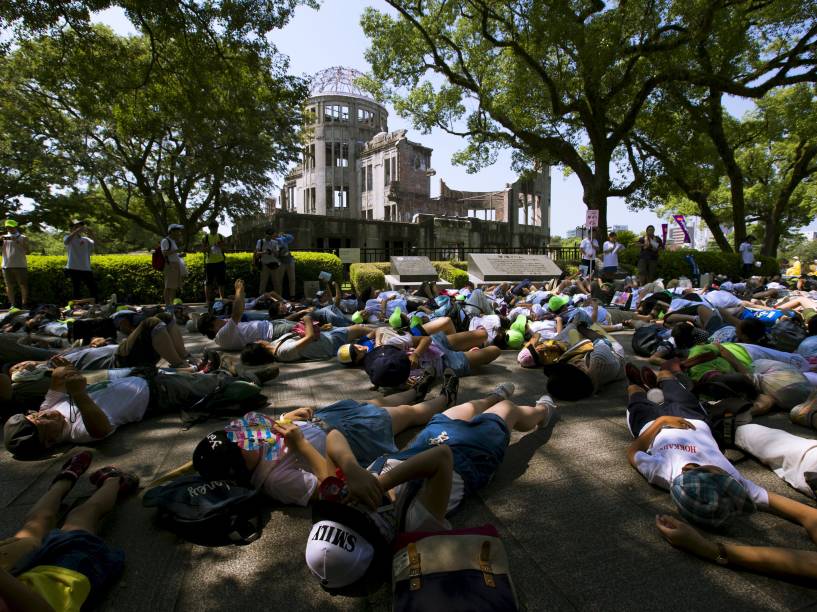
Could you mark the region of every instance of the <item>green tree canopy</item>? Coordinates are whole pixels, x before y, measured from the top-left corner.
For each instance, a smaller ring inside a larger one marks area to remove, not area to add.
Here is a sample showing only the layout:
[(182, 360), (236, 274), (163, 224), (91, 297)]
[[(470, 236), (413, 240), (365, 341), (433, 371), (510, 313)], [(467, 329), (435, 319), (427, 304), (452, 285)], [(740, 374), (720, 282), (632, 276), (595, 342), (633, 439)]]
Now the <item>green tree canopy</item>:
[[(190, 237), (211, 220), (255, 212), (271, 186), (272, 175), (281, 172), (298, 154), (297, 129), (301, 123), (300, 104), (307, 92), (302, 80), (286, 75), (286, 62), (238, 42), (222, 39), (217, 49), (208, 40), (190, 36), (181, 41), (164, 40), (162, 57), (157, 61), (147, 36), (119, 37), (103, 26), (94, 26), (80, 33), (69, 30), (56, 37), (47, 36), (21, 41), (19, 47), (0, 60), (0, 127), (14, 125), (38, 145), (34, 155), (19, 166), (6, 159), (14, 175), (23, 174), (26, 161), (63, 170), (63, 188), (82, 192), (97, 191), (111, 211), (138, 226), (161, 235), (172, 222), (183, 223)], [(39, 204), (42, 214), (56, 214), (59, 201), (52, 188)]]
[(370, 9), (363, 15), (363, 29), (373, 44), (366, 54), (374, 73), (366, 86), (393, 103), (398, 113), (411, 118), (418, 129), (438, 128), (468, 138), (468, 146), (454, 159), (474, 171), (493, 162), (499, 148), (512, 148), (518, 168), (559, 163), (577, 175), (583, 187), (585, 205), (600, 212), (601, 232), (606, 231), (606, 201), (609, 196), (629, 196), (644, 182), (638, 153), (628, 137), (645, 105), (665, 84), (682, 83), (727, 94), (758, 97), (775, 86), (812, 80), (816, 74), (814, 51), (817, 38), (815, 0), (716, 0), (704, 2), (657, 0), (611, 3), (594, 0), (531, 2), (527, 0), (386, 0), (399, 13), (396, 17)]

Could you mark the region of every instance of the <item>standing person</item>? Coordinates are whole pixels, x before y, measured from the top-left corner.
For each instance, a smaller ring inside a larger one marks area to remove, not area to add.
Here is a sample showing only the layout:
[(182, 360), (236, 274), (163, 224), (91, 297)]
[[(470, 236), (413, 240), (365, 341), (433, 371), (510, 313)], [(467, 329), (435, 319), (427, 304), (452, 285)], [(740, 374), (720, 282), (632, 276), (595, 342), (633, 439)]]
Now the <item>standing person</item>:
[(182, 232), (185, 226), (178, 224), (170, 224), (168, 227), (168, 235), (160, 243), (160, 248), (165, 259), (164, 276), (165, 283), (164, 290), (164, 300), (166, 306), (172, 306), (177, 291), (181, 288), (184, 277), (187, 273), (178, 244), (182, 237)]
[(622, 244), (617, 241), (617, 233), (612, 230), (609, 234), (609, 239), (603, 243), (603, 265), (602, 274), (606, 277), (612, 277), (617, 273), (618, 265), (618, 252), (624, 248)]
[(21, 296), (21, 306), (27, 306), (29, 301), (28, 295), (27, 260), (26, 256), (29, 251), (28, 239), (19, 231), (18, 222), (8, 218), (4, 224), (7, 232), (2, 238), (2, 271), (10, 305), (14, 307), (18, 306), (15, 285), (19, 288)]
[[(288, 281), (289, 300), (295, 298), (296, 294), (295, 260), (290, 250), (295, 238), (291, 234), (283, 233), (279, 233), (275, 236), (279, 244), (279, 259), (281, 263), (281, 281), (286, 274)], [(279, 291), (279, 294), (283, 295), (283, 293)]]
[(638, 262), (639, 280), (642, 286), (647, 283), (655, 280), (657, 276), (657, 268), (659, 252), (664, 246), (661, 238), (655, 235), (655, 228), (652, 224), (646, 227), (645, 235), (637, 239), (641, 250), (640, 251)]
[(753, 251), (753, 244), (756, 238), (752, 235), (748, 235), (738, 248), (741, 255), (743, 278), (747, 279), (751, 277), (753, 271), (755, 259)]
[(585, 270), (584, 276), (590, 277), (594, 274), (596, 254), (599, 245), (597, 239), (593, 239), (591, 240), (589, 236), (583, 239), (580, 244), (581, 258), (580, 270)]
[(259, 296), (266, 292), (267, 283), (272, 283), (272, 288), (278, 295), (282, 295), (282, 274), (283, 272), (279, 258), (280, 245), (275, 236), (276, 233), (273, 227), (268, 227), (265, 231), (265, 237), (258, 240), (256, 244), (256, 253), (260, 266)]
[(205, 297), (208, 307), (214, 300), (214, 290), (217, 289), (219, 298), (224, 299), (226, 280), (226, 258), (224, 253), (225, 245), (224, 238), (218, 234), (218, 223), (214, 221), (208, 224), (209, 235), (205, 235), (202, 244), (202, 249), (205, 254)]
[(72, 297), (75, 299), (83, 297), (80, 287), (83, 283), (93, 299), (98, 300), (98, 288), (91, 267), (90, 257), (95, 247), (95, 242), (92, 231), (84, 220), (73, 220), (70, 226), (70, 232), (64, 237), (64, 242), (67, 252), (67, 261), (65, 272), (72, 282)]

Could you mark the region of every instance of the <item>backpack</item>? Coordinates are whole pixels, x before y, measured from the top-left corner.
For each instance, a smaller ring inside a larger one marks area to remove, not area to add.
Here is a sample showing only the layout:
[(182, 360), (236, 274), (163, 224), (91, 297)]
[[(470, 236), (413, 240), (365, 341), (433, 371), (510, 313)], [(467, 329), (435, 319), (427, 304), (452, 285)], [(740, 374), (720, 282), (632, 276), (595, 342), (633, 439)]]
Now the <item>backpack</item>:
[(781, 351), (793, 353), (807, 336), (806, 330), (795, 321), (789, 318), (781, 318), (774, 324), (769, 333), (773, 346)]
[(734, 441), (737, 427), (751, 422), (751, 414), (752, 402), (739, 397), (725, 397), (725, 398), (705, 403), (709, 419), (710, 430), (719, 447), (722, 451), (731, 448), (735, 448)]
[(664, 339), (667, 330), (663, 326), (655, 325), (648, 325), (636, 329), (632, 338), (632, 349), (638, 355), (644, 357), (648, 357), (652, 355)]
[(154, 247), (151, 253), (151, 264), (153, 268), (158, 271), (163, 271), (165, 267), (166, 261), (161, 248), (161, 242)]
[(428, 610), (444, 610), (448, 612), (519, 611), (519, 602), (511, 579), (507, 554), (496, 528), (488, 524), (480, 527), (439, 532), (412, 532), (399, 534), (392, 563), (393, 587), (393, 612), (424, 612)]
[(259, 492), (231, 481), (205, 481), (199, 474), (182, 477), (148, 490), (143, 497), (143, 506), (157, 508), (157, 520), (160, 526), (173, 532), (187, 541), (206, 546), (218, 546), (230, 544), (242, 545), (251, 543), (260, 537), (265, 522)]

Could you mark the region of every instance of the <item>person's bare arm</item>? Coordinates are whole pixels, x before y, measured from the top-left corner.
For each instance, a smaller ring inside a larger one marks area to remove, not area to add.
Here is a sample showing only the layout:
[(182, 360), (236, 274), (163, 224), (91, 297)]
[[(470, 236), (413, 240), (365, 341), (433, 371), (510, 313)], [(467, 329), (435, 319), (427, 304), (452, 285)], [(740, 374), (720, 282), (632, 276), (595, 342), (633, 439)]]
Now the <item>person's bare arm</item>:
[(389, 491), (400, 484), (414, 480), (422, 480), (426, 481), (418, 496), (427, 510), (439, 520), (444, 520), (447, 512), (453, 477), (453, 457), (450, 447), (446, 445), (440, 445), (422, 452), (399, 464), (390, 470), (378, 476), (379, 483), (383, 491)]
[(724, 358), (736, 372), (743, 374), (751, 374), (751, 371), (732, 354), (727, 348), (720, 344), (717, 344), (720, 356)]
[(7, 609), (11, 612), (54, 612), (54, 608), (38, 593), (3, 569), (0, 569), (0, 606), (5, 602)]
[(634, 467), (636, 467), (635, 455), (639, 452), (645, 452), (649, 449), (658, 433), (665, 427), (684, 429), (695, 429), (694, 425), (685, 419), (679, 417), (669, 416), (661, 416), (653, 421), (651, 425), (632, 442), (629, 447), (627, 453), (627, 457), (630, 464)]
[(332, 474), (326, 459), (309, 441), (305, 439), (301, 430), (298, 426), (292, 423), (276, 423), (273, 427), (274, 431), (284, 437), (286, 441), (287, 447), (300, 454), (306, 460), (311, 472), (321, 481)]
[(790, 498), (770, 492), (768, 492), (769, 504), (768, 510), (804, 527), (812, 541), (817, 545), (817, 508), (812, 507)]
[(245, 308), (245, 289), (243, 279), (236, 279), (234, 286), (235, 293), (231, 318), (236, 324), (240, 322)]
[(415, 348), (413, 352), (410, 356), (411, 365), (414, 368), (418, 366), (419, 360), (431, 344), (432, 340), (430, 336), (412, 336), (412, 342)]
[(373, 509), (377, 507), (382, 497), (382, 489), (378, 480), (375, 476), (359, 465), (345, 437), (337, 430), (331, 430), (327, 436), (327, 455), (334, 465), (340, 468), (346, 477), (350, 493), (354, 497)]
[(78, 373), (70, 373), (65, 380), (65, 388), (67, 393), (76, 405), (80, 413), (87, 432), (93, 439), (100, 439), (105, 437), (113, 431), (113, 427), (105, 414), (94, 401), (87, 392), (87, 383), (85, 377)]
[(690, 525), (672, 516), (662, 515), (656, 518), (656, 525), (663, 536), (671, 545), (696, 555), (710, 562), (715, 562), (721, 555), (725, 556), (728, 566), (745, 568), (766, 575), (809, 578), (813, 580), (817, 578), (817, 553), (812, 551), (798, 550), (776, 547), (764, 547), (750, 546), (720, 542), (720, 550), (718, 543), (705, 536)]

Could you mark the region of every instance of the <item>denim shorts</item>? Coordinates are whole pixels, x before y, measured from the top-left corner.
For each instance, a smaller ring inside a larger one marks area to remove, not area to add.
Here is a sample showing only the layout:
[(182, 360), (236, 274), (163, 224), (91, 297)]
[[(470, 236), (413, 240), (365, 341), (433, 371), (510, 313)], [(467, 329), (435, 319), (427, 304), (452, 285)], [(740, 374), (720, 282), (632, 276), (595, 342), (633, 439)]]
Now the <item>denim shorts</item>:
[(453, 419), (443, 414), (437, 414), (405, 449), (393, 457), (404, 460), (440, 444), (449, 445), (453, 455), (454, 469), (462, 478), (466, 488), (470, 492), (478, 490), (489, 482), (503, 460), (510, 440), (509, 430), (503, 419), (496, 414), (479, 414), (470, 420)]
[(348, 442), (357, 460), (362, 467), (368, 466), (381, 455), (398, 452), (394, 440), (391, 417), (387, 411), (373, 404), (363, 403), (350, 399), (346, 399), (321, 408), (316, 411), (316, 416), (329, 426), (341, 432)]
[(452, 348), (448, 339), (444, 332), (437, 332), (431, 336), (434, 345), (443, 352), (443, 361), (446, 366), (452, 368), (457, 376), (467, 376), (470, 372), (470, 365), (464, 352), (457, 351)]
[(91, 588), (89, 602), (98, 597), (104, 590), (120, 577), (123, 571), (125, 554), (123, 550), (109, 546), (100, 537), (85, 531), (77, 530), (65, 532), (54, 528), (47, 534), (39, 548), (15, 566), (12, 574), (19, 575), (38, 566), (49, 565), (72, 570), (85, 576), (89, 581)]

